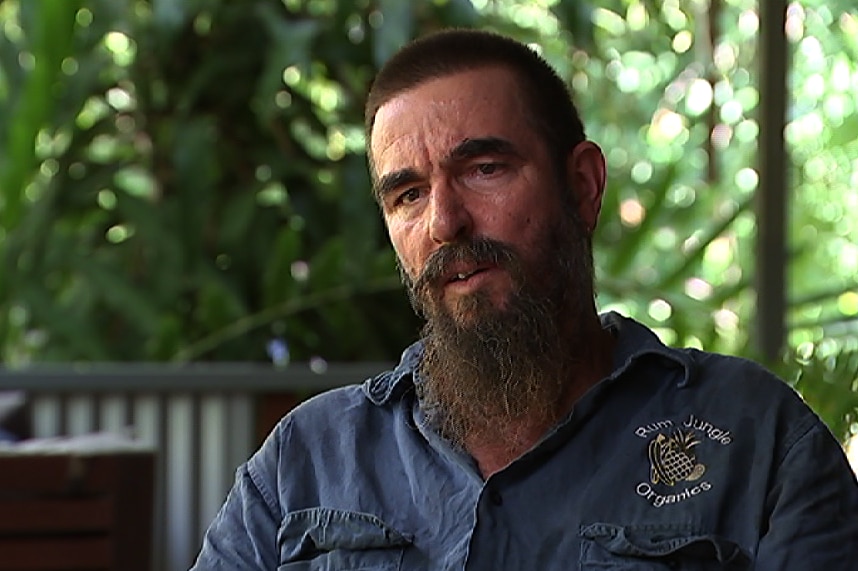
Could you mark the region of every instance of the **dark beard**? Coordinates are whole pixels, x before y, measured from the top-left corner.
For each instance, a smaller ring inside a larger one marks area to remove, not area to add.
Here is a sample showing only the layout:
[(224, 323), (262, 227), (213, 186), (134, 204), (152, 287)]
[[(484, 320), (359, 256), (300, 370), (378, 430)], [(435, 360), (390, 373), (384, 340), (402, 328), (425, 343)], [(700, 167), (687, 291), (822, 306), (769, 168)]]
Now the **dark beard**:
[[(456, 446), (464, 447), (466, 437), (504, 439), (512, 450), (517, 436), (504, 431), (505, 427), (523, 426), (520, 420), (544, 419), (550, 425), (558, 420), (571, 368), (588, 346), (583, 332), (565, 331), (568, 318), (578, 323), (592, 300), (592, 264), (589, 238), (584, 235), (574, 213), (574, 220), (555, 230), (540, 267), (526, 270), (513, 250), (505, 244), (485, 239), (447, 245), (435, 252), (427, 262), (421, 275), (409, 288), (412, 304), (428, 319), (422, 333), (424, 353), (420, 368), (421, 380), (417, 388), (422, 408), (430, 425)], [(509, 272), (515, 287), (504, 307), (498, 309), (482, 291), (460, 300), (454, 308), (445, 307), (438, 295), (433, 295), (433, 285), (448, 265), (458, 259), (479, 263), (491, 261)]]

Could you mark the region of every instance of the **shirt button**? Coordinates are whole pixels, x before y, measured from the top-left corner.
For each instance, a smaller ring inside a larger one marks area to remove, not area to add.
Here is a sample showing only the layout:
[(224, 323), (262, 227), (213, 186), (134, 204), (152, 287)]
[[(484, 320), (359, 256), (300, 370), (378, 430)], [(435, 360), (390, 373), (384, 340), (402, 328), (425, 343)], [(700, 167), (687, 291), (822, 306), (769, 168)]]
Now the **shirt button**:
[(489, 498), (492, 503), (497, 506), (501, 506), (503, 503), (503, 499), (501, 493), (496, 490), (492, 490), (489, 494)]

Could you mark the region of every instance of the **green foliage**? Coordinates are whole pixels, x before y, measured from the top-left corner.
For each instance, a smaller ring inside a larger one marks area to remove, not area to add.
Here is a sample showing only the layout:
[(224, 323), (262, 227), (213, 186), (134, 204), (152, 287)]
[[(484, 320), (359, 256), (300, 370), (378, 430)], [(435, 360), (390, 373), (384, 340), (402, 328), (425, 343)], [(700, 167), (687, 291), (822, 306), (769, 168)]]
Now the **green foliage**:
[[(370, 193), (363, 148), (362, 106), (368, 83), (381, 62), (410, 37), (445, 26), (480, 26), (502, 31), (534, 45), (569, 81), (593, 138), (605, 149), (611, 175), (596, 243), (600, 303), (651, 324), (667, 342), (750, 355), (755, 300), (766, 293), (753, 291), (758, 87), (756, 3), (749, 0), (559, 0), (522, 3), (509, 0), (357, 0), (3, 0), (0, 11), (0, 360), (13, 365), (34, 361), (145, 360), (265, 360), (269, 340), (284, 339), (296, 359), (394, 359), (419, 328), (400, 286), (385, 231)], [(786, 132), (793, 153), (789, 277), (789, 346), (782, 371), (842, 435), (856, 410), (854, 344), (858, 332), (858, 180), (858, 14), (849, 1), (791, 3), (787, 30), (793, 59), (790, 114)]]
[[(0, 298), (0, 343), (5, 361), (263, 359), (269, 338), (286, 338), (297, 359), (319, 354), (330, 359), (389, 358), (417, 328), (399, 287), (379, 216), (371, 197), (362, 153), (361, 104), (376, 59), (387, 56), (372, 44), (396, 44), (400, 28), (394, 20), (372, 32), (374, 42), (353, 40), (371, 29), (368, 19), (377, 12), (332, 2), (288, 5), (269, 1), (148, 2), (103, 0), (74, 4), (63, 2), (4, 3), (3, 25), (18, 29), (3, 45), (4, 77), (4, 109), (33, 108), (25, 114), (3, 113), (11, 122), (2, 156), (15, 158), (3, 164), (3, 294)], [(53, 51), (43, 57), (39, 38), (62, 32), (75, 43), (49, 44)], [(39, 64), (27, 74), (13, 55), (28, 54)]]
[(826, 422), (835, 435), (844, 441), (858, 432), (858, 362), (858, 344), (852, 340), (844, 346), (826, 341), (818, 346), (808, 345), (787, 351), (782, 361), (773, 369), (794, 386), (803, 397)]

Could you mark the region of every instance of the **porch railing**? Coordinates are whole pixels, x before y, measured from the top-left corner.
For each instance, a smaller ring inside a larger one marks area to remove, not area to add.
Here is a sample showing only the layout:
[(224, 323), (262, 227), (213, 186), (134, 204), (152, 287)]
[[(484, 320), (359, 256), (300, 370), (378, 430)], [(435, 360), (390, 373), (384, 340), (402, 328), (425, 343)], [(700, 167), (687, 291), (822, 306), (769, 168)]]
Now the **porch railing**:
[(203, 533), (221, 505), (233, 481), (235, 469), (252, 454), (268, 427), (261, 424), (266, 404), (275, 395), (291, 395), (295, 401), (330, 388), (360, 382), (389, 366), (382, 363), (329, 364), (323, 372), (314, 372), (307, 364), (293, 364), (283, 369), (242, 364), (173, 367), (161, 365), (40, 366), (24, 370), (0, 370), (0, 391), (20, 391), (27, 397), (33, 437), (44, 438), (102, 432), (127, 435), (157, 451), (155, 486), (153, 571), (186, 571), (197, 553)]

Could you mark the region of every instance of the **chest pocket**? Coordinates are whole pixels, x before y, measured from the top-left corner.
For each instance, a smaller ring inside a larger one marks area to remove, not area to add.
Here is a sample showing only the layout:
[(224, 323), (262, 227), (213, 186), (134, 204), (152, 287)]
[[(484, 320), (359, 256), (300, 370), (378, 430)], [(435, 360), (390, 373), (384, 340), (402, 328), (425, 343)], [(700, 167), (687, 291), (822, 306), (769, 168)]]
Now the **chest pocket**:
[(411, 541), (373, 515), (326, 508), (314, 508), (287, 514), (282, 523), (277, 537), (281, 564), (277, 571), (396, 571), (401, 569), (404, 551)]
[(726, 570), (739, 571), (750, 569), (750, 558), (734, 543), (718, 536), (695, 533), (669, 526), (626, 526), (598, 523), (582, 528), (580, 566), (582, 571), (604, 570), (621, 571), (665, 571), (669, 570), (694, 571)]

